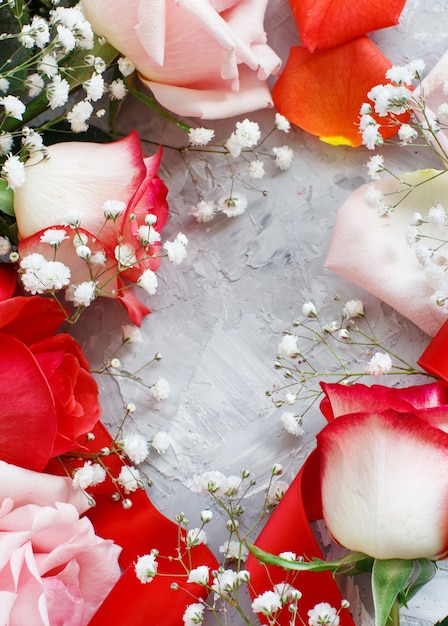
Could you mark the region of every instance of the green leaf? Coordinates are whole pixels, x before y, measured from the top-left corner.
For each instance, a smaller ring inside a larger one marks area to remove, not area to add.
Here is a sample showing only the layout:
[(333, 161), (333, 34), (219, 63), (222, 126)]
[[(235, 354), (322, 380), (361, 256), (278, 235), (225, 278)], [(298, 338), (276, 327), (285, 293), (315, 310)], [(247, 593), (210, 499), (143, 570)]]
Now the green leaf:
[(0, 211), (10, 216), (14, 216), (14, 195), (13, 190), (8, 188), (7, 183), (5, 180), (0, 179)]
[(375, 611), (375, 626), (387, 626), (393, 623), (389, 619), (393, 607), (397, 599), (406, 587), (414, 568), (414, 564), (413, 560), (393, 559), (382, 560), (377, 558), (373, 563), (372, 578), (372, 587)]
[(438, 568), (433, 560), (421, 558), (421, 559), (414, 560), (414, 569), (411, 578), (408, 582), (405, 592), (406, 601), (408, 601), (428, 582), (433, 578)]
[(309, 561), (294, 561), (288, 560), (267, 552), (248, 542), (245, 542), (249, 550), (259, 561), (267, 564), (279, 566), (286, 570), (305, 571), (333, 571), (337, 574), (345, 574), (352, 575), (356, 573), (363, 573), (371, 570), (374, 560), (363, 553), (356, 552), (346, 555), (335, 561), (326, 561), (318, 558), (314, 558)]
[(448, 626), (448, 616), (441, 621), (439, 621), (433, 626)]

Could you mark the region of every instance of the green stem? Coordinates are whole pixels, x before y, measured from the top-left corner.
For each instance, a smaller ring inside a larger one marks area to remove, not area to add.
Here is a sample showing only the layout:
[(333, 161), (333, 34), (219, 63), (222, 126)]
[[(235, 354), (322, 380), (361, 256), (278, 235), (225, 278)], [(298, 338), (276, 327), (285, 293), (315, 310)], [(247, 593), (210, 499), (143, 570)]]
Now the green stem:
[(388, 617), (386, 626), (400, 626), (400, 616), (399, 612), (400, 608), (400, 603), (397, 596), (395, 600)]

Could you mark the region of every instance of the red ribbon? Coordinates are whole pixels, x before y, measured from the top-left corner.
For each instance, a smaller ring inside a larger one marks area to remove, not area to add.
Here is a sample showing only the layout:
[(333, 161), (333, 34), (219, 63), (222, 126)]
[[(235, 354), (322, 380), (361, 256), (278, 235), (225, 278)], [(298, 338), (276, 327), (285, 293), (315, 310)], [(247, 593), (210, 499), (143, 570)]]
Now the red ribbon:
[(429, 373), (446, 381), (448, 381), (448, 320), (442, 326), (423, 353), (418, 361), (418, 364)]
[[(123, 573), (90, 622), (88, 626), (180, 626), (186, 606), (196, 601), (195, 598), (206, 598), (208, 592), (201, 586), (186, 582), (186, 569), (178, 560), (171, 560), (163, 557), (176, 557), (179, 543), (185, 547), (180, 536), (185, 536), (185, 532), (180, 533), (178, 525), (164, 516), (154, 507), (143, 489), (139, 489), (128, 497), (132, 500), (131, 508), (125, 510), (120, 502), (114, 502), (110, 496), (117, 491), (112, 481), (108, 479), (95, 488), (89, 489), (96, 499), (96, 506), (84, 513), (92, 521), (97, 535), (106, 539), (110, 539), (123, 548), (119, 560)], [(148, 583), (141, 583), (135, 575), (134, 564), (138, 557), (149, 553), (153, 549), (160, 551), (157, 560), (159, 564), (157, 576)], [(190, 549), (191, 561), (187, 561), (189, 569), (206, 564), (213, 570), (219, 565), (210, 550), (203, 544)], [(89, 444), (90, 449), (97, 451), (112, 444), (112, 438), (102, 423), (98, 422), (94, 430), (95, 440)], [(118, 476), (123, 463), (115, 453), (103, 458), (113, 476)], [(55, 473), (63, 473), (58, 465), (52, 463), (47, 470)], [(176, 591), (171, 588), (172, 583), (178, 583), (180, 588)]]
[[(295, 479), (270, 517), (255, 543), (259, 548), (276, 555), (290, 551), (308, 559), (314, 557), (324, 559), (312, 530), (311, 522), (322, 519), (322, 507), (320, 485), (320, 454), (318, 450), (314, 450), (307, 459)], [(292, 584), (303, 594), (298, 603), (299, 614), (304, 623), (308, 623), (307, 612), (320, 602), (327, 602), (338, 610), (341, 605), (342, 597), (331, 572), (298, 572)], [(284, 582), (287, 576), (289, 583), (293, 572), (287, 573), (282, 567), (262, 565), (250, 554), (247, 563), (247, 568), (251, 574), (251, 595), (254, 597), (272, 588), (273, 584)], [(343, 610), (340, 614), (340, 626), (356, 626), (348, 610)], [(291, 622), (291, 614), (285, 606), (278, 618), (278, 625), (289, 626)]]

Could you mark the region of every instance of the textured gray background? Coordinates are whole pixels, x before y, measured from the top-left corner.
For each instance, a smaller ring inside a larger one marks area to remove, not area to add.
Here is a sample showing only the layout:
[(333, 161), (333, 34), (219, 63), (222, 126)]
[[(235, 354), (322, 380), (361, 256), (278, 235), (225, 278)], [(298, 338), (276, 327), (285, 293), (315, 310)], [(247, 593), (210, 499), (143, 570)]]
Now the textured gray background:
[[(314, 435), (325, 423), (317, 410), (306, 415), (304, 436), (295, 438), (282, 429), (279, 409), (275, 409), (264, 391), (284, 381), (272, 367), (282, 332), (300, 312), (303, 301), (312, 299), (318, 307), (333, 311), (332, 296), (338, 294), (343, 299), (362, 298), (380, 336), (411, 360), (417, 358), (428, 342), (428, 337), (388, 307), (323, 268), (336, 211), (350, 193), (367, 180), (366, 163), (371, 154), (368, 150), (328, 146), (297, 129), (288, 134), (276, 133), (272, 146), (287, 143), (294, 149), (295, 161), (288, 173), (267, 167), (268, 175), (258, 183), (267, 195), (234, 186), (248, 195), (250, 203), (245, 215), (230, 219), (222, 215), (207, 224), (197, 224), (187, 211), (197, 198), (178, 153), (166, 147), (160, 173), (169, 186), (170, 220), (163, 234), (170, 240), (181, 230), (189, 237), (188, 257), (179, 268), (164, 261), (159, 271), (159, 293), (147, 300), (154, 313), (145, 319), (142, 329), (146, 342), (127, 347), (120, 356), (132, 372), (161, 351), (163, 362), (144, 371), (145, 379), (150, 385), (158, 375), (167, 378), (172, 388), (169, 400), (159, 404), (152, 400), (145, 389), (123, 381), (120, 386), (102, 377), (104, 420), (112, 429), (122, 416), (118, 390), (125, 402), (132, 401), (138, 406), (131, 426), (150, 439), (159, 430), (170, 432), (173, 444), (163, 456), (152, 451), (146, 470), (155, 483), (149, 492), (153, 502), (169, 517), (183, 510), (194, 525), (199, 524), (198, 514), (210, 501), (190, 491), (192, 476), (212, 468), (231, 474), (248, 467), (257, 480), (256, 493), (247, 502), (246, 520), (259, 511), (270, 467), (277, 461), (286, 467), (286, 480), (291, 480), (314, 445)], [(375, 33), (372, 37), (395, 65), (417, 58), (425, 59), (429, 71), (448, 46), (448, 0), (408, 0), (398, 27)], [(94, 304), (76, 331), (93, 363), (109, 357), (120, 336), (120, 325), (127, 321), (119, 306), (109, 301)], [(140, 106), (129, 101), (122, 112), (120, 127), (126, 132), (136, 127), (143, 139), (170, 145), (183, 145), (186, 141), (180, 132)], [(436, 581), (419, 593), (408, 610), (410, 624), (431, 624), (448, 613), (447, 578), (442, 572)], [(289, 46), (299, 42), (287, 0), (270, 0), (265, 24), (272, 47), (286, 60)], [(205, 159), (197, 158), (193, 166), (206, 200), (230, 189), (229, 173), (222, 159), (210, 167)], [(386, 148), (380, 152), (393, 161), (396, 171), (407, 171), (433, 164), (425, 150)], [(224, 521), (217, 518), (208, 529), (213, 550), (225, 540)], [(214, 128), (218, 140), (226, 141), (238, 119), (203, 124)], [(272, 127), (273, 110), (248, 115), (266, 131)], [(356, 604), (356, 588), (347, 592)], [(365, 613), (358, 623), (369, 624)], [(361, 581), (361, 592), (369, 582)]]

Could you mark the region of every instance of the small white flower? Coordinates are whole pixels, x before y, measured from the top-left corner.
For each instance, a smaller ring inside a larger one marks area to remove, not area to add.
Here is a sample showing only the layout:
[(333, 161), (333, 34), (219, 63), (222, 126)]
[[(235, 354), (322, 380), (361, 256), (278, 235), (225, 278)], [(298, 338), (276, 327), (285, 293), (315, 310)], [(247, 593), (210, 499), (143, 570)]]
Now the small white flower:
[(283, 426), (287, 432), (295, 436), (299, 436), (304, 434), (304, 430), (302, 426), (302, 418), (294, 413), (289, 411), (284, 411), (281, 417), (281, 421)]
[(197, 528), (192, 529), (188, 530), (185, 540), (187, 547), (194, 547), (202, 544), (207, 545), (207, 536), (204, 530)]
[(71, 110), (67, 114), (67, 119), (71, 126), (71, 130), (75, 133), (81, 132), (85, 132), (88, 128), (87, 120), (90, 118), (93, 112), (93, 106), (87, 100), (83, 100), (74, 105)]
[(316, 308), (313, 302), (309, 301), (303, 304), (302, 309), (302, 314), (306, 317), (317, 317), (318, 313)]
[(25, 112), (26, 108), (25, 104), (17, 97), (12, 95), (8, 95), (0, 98), (0, 104), (3, 105), (5, 114), (7, 116), (19, 120), (23, 120), (23, 113)]
[(295, 561), (297, 560), (297, 556), (296, 553), (290, 551), (286, 551), (279, 554), (279, 557), (284, 559), (286, 560)]
[(424, 69), (426, 64), (425, 63), (422, 59), (416, 59), (411, 61), (406, 65), (411, 72), (415, 78), (419, 79), (422, 77)]
[(1, 236), (0, 237), (0, 256), (6, 255), (10, 253), (12, 249), (12, 247), (11, 243), (8, 238)]
[(251, 161), (249, 165), (249, 173), (252, 178), (256, 179), (260, 179), (264, 177), (265, 173), (264, 167), (264, 163), (261, 160), (258, 159)]
[(122, 100), (127, 96), (128, 91), (124, 82), (121, 78), (112, 81), (108, 88), (110, 95), (111, 100)]
[(3, 77), (0, 77), (0, 92), (3, 93), (7, 93), (9, 89), (10, 85), (10, 84), (9, 80)]
[(73, 479), (73, 487), (78, 488), (85, 489), (92, 486), (95, 486), (103, 482), (106, 478), (106, 471), (100, 464), (96, 463), (92, 464), (92, 461), (86, 461), (83, 467), (76, 470)]
[(216, 211), (216, 207), (214, 201), (199, 201), (196, 205), (191, 208), (190, 213), (197, 221), (201, 223), (205, 223), (211, 221), (215, 217)]
[(105, 252), (101, 250), (92, 254), (90, 261), (92, 266), (93, 265), (100, 266), (104, 266), (106, 263), (107, 258)]
[(364, 196), (367, 204), (371, 207), (379, 210), (383, 205), (383, 200), (384, 198), (383, 193), (372, 184), (368, 186)]
[(290, 392), (286, 394), (285, 393), (284, 400), (285, 404), (290, 405), (292, 405), (296, 403), (298, 399), (297, 395), (294, 393)]
[(387, 374), (391, 370), (392, 366), (392, 362), (390, 356), (385, 353), (376, 352), (370, 360), (368, 364), (364, 369), (365, 373), (376, 377)]
[(77, 256), (86, 261), (89, 261), (92, 253), (90, 248), (88, 246), (82, 245), (77, 247), (76, 248), (76, 252)]
[(240, 215), (244, 213), (247, 207), (248, 203), (247, 197), (245, 195), (237, 193), (232, 193), (232, 196), (222, 196), (218, 202), (218, 210), (222, 211), (227, 217), (235, 217)]
[(156, 382), (156, 383), (151, 386), (150, 391), (153, 396), (157, 401), (161, 401), (165, 400), (169, 397), (170, 389), (169, 383), (166, 379), (159, 377)]
[(219, 547), (219, 552), (223, 554), (227, 560), (232, 561), (245, 561), (248, 556), (248, 550), (244, 544), (239, 541), (229, 540), (224, 544)]
[(31, 253), (21, 259), (20, 263), (20, 267), (24, 270), (40, 270), (47, 262), (44, 256), (38, 253)]
[(158, 282), (157, 276), (154, 271), (150, 269), (146, 269), (140, 276), (137, 281), (137, 285), (145, 290), (148, 294), (153, 295), (156, 293)]
[(195, 478), (194, 485), (194, 491), (201, 493), (214, 493), (218, 497), (222, 497), (227, 489), (227, 477), (222, 472), (211, 470)]
[(40, 240), (42, 243), (46, 243), (55, 248), (59, 248), (63, 241), (68, 238), (66, 231), (63, 229), (59, 229), (53, 228), (55, 229), (48, 229), (40, 236)]
[(286, 145), (282, 146), (273, 148), (272, 151), (275, 156), (275, 162), (277, 167), (281, 170), (287, 170), (291, 165), (293, 161), (294, 153), (292, 149), (289, 146)]
[(274, 124), (276, 129), (280, 131), (282, 131), (286, 133), (289, 132), (289, 131), (291, 127), (290, 123), (287, 118), (280, 114), (281, 113), (276, 113), (275, 116), (275, 120)]
[(445, 103), (440, 104), (437, 109), (437, 116), (440, 117), (448, 117), (448, 103), (445, 102)]
[(372, 125), (376, 125), (377, 123), (374, 117), (373, 116), (369, 114), (373, 111), (372, 110), (370, 106), (369, 111), (370, 112), (361, 115), (359, 123), (359, 127), (360, 131), (364, 131), (367, 127)]
[(200, 127), (198, 128), (190, 128), (188, 135), (189, 143), (192, 146), (205, 146), (211, 141), (215, 134), (214, 130)]
[(158, 567), (158, 563), (156, 559), (156, 554), (151, 553), (138, 557), (137, 561), (134, 564), (134, 570), (137, 577), (140, 582), (145, 584), (151, 582), (156, 575)]
[(60, 23), (57, 27), (57, 40), (61, 45), (65, 54), (75, 49), (76, 43), (76, 39), (73, 33), (70, 29)]
[(124, 212), (126, 208), (126, 203), (122, 201), (116, 200), (107, 200), (103, 205), (103, 210), (105, 218), (114, 220)]
[(39, 271), (39, 279), (43, 285), (45, 290), (59, 290), (66, 286), (70, 283), (70, 269), (62, 263), (57, 261), (51, 261), (46, 263)]
[(190, 571), (187, 579), (187, 583), (193, 583), (198, 584), (204, 586), (208, 584), (209, 578), (209, 567), (204, 565), (203, 566), (199, 566), (195, 568)]
[(384, 143), (384, 139), (379, 131), (380, 127), (378, 124), (370, 124), (362, 131), (362, 142), (368, 149), (373, 150), (376, 146), (380, 146)]
[(70, 86), (66, 80), (59, 75), (61, 74), (57, 74), (53, 78), (51, 82), (48, 86), (46, 92), (45, 92), (51, 109), (53, 110), (66, 104), (70, 91)]
[(277, 505), (283, 497), (287, 490), (290, 485), (284, 481), (276, 481), (271, 483), (267, 495), (267, 502), (272, 506)]
[(118, 263), (120, 268), (124, 268), (133, 267), (137, 262), (134, 248), (130, 244), (124, 243), (115, 247), (114, 252), (114, 256)]
[(42, 92), (45, 84), (44, 80), (38, 73), (34, 73), (27, 76), (24, 82), (24, 87), (28, 90), (28, 94), (30, 98), (34, 98)]
[(246, 119), (241, 122), (237, 122), (236, 125), (235, 135), (237, 138), (241, 146), (249, 148), (257, 144), (260, 139), (261, 135), (259, 124)]
[(444, 208), (441, 204), (437, 204), (429, 209), (427, 218), (429, 223), (439, 229), (443, 229), (445, 227), (446, 217), (446, 213)]
[(75, 306), (89, 306), (96, 297), (97, 293), (97, 284), (93, 281), (85, 281), (73, 287), (72, 300)]
[(294, 335), (290, 334), (283, 335), (283, 337), (278, 347), (277, 351), (279, 355), (284, 357), (293, 358), (297, 357), (300, 353), (298, 346), (298, 337)]
[(364, 306), (362, 301), (358, 299), (354, 299), (347, 301), (344, 307), (343, 312), (345, 316), (351, 319), (364, 315), (365, 311), (364, 310)]
[(241, 154), (242, 148), (241, 144), (238, 138), (234, 132), (224, 144), (225, 147), (233, 158), (237, 158)]
[(315, 605), (313, 609), (309, 610), (307, 614), (309, 618), (308, 622), (309, 626), (339, 626), (340, 620), (336, 609), (328, 603), (324, 602)]
[(0, 134), (0, 156), (2, 156), (6, 155), (10, 153), (13, 145), (13, 138), (12, 134), (7, 132), (1, 131)]
[(99, 100), (103, 96), (104, 92), (104, 80), (102, 76), (97, 73), (93, 73), (90, 79), (86, 81), (83, 85), (87, 95), (87, 100), (95, 102)]
[(410, 85), (414, 77), (412, 70), (407, 66), (393, 66), (388, 69), (385, 75), (390, 81), (397, 85), (405, 84)]
[(166, 432), (160, 431), (155, 434), (151, 440), (151, 446), (160, 454), (164, 454), (172, 443), (170, 435)]
[(138, 227), (138, 237), (142, 246), (153, 245), (161, 240), (161, 234), (151, 225), (145, 224)]
[(135, 70), (135, 66), (130, 59), (124, 57), (120, 57), (118, 60), (118, 66), (119, 70), (124, 77), (126, 77), (132, 74)]
[(124, 465), (121, 469), (120, 473), (117, 479), (117, 483), (121, 486), (126, 494), (130, 493), (135, 491), (142, 486), (141, 476), (139, 470), (134, 467), (130, 466)]
[(407, 124), (401, 124), (398, 130), (398, 137), (402, 143), (410, 143), (418, 137), (418, 133), (416, 129), (414, 129), (411, 125)]
[(187, 237), (182, 233), (178, 233), (174, 241), (170, 242), (170, 241), (165, 242), (163, 246), (164, 250), (166, 250), (169, 260), (175, 265), (179, 265), (183, 261), (186, 256), (187, 252), (186, 247), (188, 243)]
[(239, 583), (238, 574), (232, 570), (228, 569), (226, 570), (219, 570), (213, 580), (212, 589), (216, 595), (229, 597)]
[(185, 611), (182, 618), (183, 620), (184, 626), (196, 626), (203, 622), (204, 605), (199, 603), (192, 603), (186, 607)]
[(211, 510), (207, 509), (202, 511), (201, 510), (200, 517), (201, 521), (203, 524), (207, 523), (211, 521), (213, 517), (213, 514)]
[(122, 341), (125, 343), (140, 343), (143, 341), (141, 332), (139, 328), (132, 325), (128, 324), (121, 326), (122, 332)]
[(123, 451), (132, 463), (137, 464), (137, 465), (143, 462), (147, 457), (149, 453), (148, 444), (144, 437), (136, 433), (132, 433), (124, 437), (121, 442), (121, 446)]
[(380, 155), (373, 155), (367, 164), (368, 172), (369, 175), (372, 180), (377, 180), (380, 178), (380, 174), (384, 171), (384, 157)]
[(9, 156), (6, 160), (1, 171), (2, 179), (3, 177), (6, 181), (9, 188), (14, 190), (20, 187), (24, 184), (25, 180), (25, 171), (24, 164), (20, 160), (18, 156), (14, 155), (15, 156)]
[(58, 65), (56, 58), (53, 54), (45, 54), (41, 59), (37, 67), (39, 73), (44, 76), (51, 78), (57, 75), (59, 70)]
[(252, 601), (251, 608), (254, 613), (261, 613), (267, 616), (271, 616), (277, 612), (282, 606), (281, 597), (277, 592), (273, 591), (266, 591), (259, 595)]
[(72, 242), (74, 247), (76, 248), (80, 246), (87, 246), (88, 242), (88, 237), (85, 233), (79, 232), (74, 235)]

